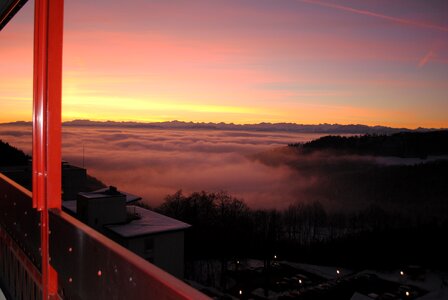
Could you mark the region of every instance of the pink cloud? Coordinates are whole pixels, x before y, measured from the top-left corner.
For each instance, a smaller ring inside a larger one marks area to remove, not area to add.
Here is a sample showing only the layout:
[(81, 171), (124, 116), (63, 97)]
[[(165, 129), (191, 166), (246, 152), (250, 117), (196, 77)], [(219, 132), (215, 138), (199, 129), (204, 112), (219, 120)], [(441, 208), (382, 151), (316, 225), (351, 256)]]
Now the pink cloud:
[(418, 64), (419, 69), (420, 68), (426, 65), (430, 60), (431, 59), (435, 56), (435, 52), (434, 54), (433, 50), (431, 50), (423, 57), (422, 57)]

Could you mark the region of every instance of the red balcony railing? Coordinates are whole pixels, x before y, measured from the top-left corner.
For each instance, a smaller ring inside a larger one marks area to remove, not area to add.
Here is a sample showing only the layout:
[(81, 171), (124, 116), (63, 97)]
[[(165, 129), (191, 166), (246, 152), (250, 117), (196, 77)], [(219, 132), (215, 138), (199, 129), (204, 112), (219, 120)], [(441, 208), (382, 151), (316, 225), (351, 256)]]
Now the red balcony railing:
[[(52, 209), (49, 213), (50, 235), (50, 264), (57, 272), (58, 292), (56, 297), (63, 299), (208, 299), (205, 295), (102, 235), (98, 232), (58, 209)], [(31, 193), (0, 173), (0, 279), (8, 295), (14, 299), (41, 299), (42, 281), (41, 271), (40, 238), (40, 219), (39, 214), (32, 206), (32, 200)]]
[[(64, 0), (35, 0), (34, 44), (33, 113), (33, 194), (0, 173), (0, 283), (8, 298), (17, 299), (203, 299), (208, 299), (205, 295), (139, 257), (80, 222), (61, 211), (61, 89), (62, 67), (63, 6)], [(7, 0), (0, 2), (0, 31), (18, 10), (28, 0)]]

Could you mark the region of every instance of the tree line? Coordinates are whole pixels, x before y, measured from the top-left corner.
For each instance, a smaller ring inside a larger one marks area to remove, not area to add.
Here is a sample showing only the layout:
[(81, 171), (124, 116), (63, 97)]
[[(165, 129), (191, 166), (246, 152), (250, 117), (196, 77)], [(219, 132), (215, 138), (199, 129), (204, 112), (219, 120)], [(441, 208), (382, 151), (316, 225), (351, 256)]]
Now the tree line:
[(448, 130), (438, 130), (440, 131), (416, 132), (402, 132), (389, 135), (377, 135), (345, 136), (333, 135), (325, 136), (315, 140), (305, 143), (300, 143), (290, 144), (289, 147), (300, 148), (306, 152), (310, 152), (318, 150), (330, 150), (334, 152), (339, 152), (353, 154), (383, 156), (410, 157), (425, 158), (431, 155), (448, 155)]
[[(167, 196), (164, 203), (155, 210), (159, 212), (190, 224), (192, 228), (186, 231), (186, 260), (207, 259), (219, 259), (224, 265), (229, 261), (241, 258), (258, 258), (268, 262), (275, 256), (289, 260), (336, 264), (345, 264), (357, 267), (375, 262), (379, 259), (378, 251), (383, 251), (381, 260), (386, 266), (410, 257), (424, 264), (431, 255), (425, 256), (426, 251), (421, 252), (422, 247), (440, 247), (436, 252), (431, 252), (435, 261), (437, 251), (448, 250), (440, 241), (440, 233), (447, 233), (448, 224), (447, 219), (423, 219), (397, 211), (389, 211), (374, 203), (356, 211), (333, 211), (326, 209), (319, 201), (293, 203), (283, 210), (269, 209), (251, 209), (241, 200), (224, 191), (215, 193), (203, 191), (185, 194), (180, 190), (175, 193)], [(365, 258), (370, 255), (374, 258)]]
[(17, 148), (12, 146), (8, 143), (1, 140), (0, 141), (0, 166), (23, 166), (28, 164), (31, 157), (23, 152), (23, 151)]

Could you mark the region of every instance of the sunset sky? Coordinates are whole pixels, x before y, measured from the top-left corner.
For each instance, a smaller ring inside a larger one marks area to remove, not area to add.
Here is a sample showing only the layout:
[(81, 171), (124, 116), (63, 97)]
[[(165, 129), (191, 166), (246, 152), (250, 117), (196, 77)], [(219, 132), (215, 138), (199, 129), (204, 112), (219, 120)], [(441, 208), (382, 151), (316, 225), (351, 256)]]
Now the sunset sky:
[[(184, 121), (249, 123), (272, 122), (364, 124), (400, 127), (448, 127), (448, 1), (444, 0), (226, 0), (135, 0), (129, 1), (95, 0), (65, 0), (65, 13), (63, 95), (63, 119), (158, 121), (180, 120)], [(0, 34), (0, 122), (31, 120), (32, 76), (32, 29), (34, 1), (30, 0)]]

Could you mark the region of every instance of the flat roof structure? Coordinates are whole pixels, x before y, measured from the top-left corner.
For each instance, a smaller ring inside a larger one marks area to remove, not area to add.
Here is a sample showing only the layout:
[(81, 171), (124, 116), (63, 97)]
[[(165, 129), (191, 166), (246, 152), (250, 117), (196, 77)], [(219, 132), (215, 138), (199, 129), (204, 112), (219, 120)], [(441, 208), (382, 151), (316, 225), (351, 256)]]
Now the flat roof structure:
[(76, 216), (77, 210), (77, 201), (75, 200), (72, 200), (68, 201), (62, 201), (62, 208), (63, 208), (69, 212), (75, 214)]
[[(91, 192), (84, 192), (78, 193), (88, 199), (105, 198), (113, 196), (117, 196), (124, 195), (126, 196), (126, 203), (128, 204), (143, 199), (140, 197), (132, 194), (117, 190), (116, 187), (111, 186), (106, 188), (101, 189)], [(76, 205), (76, 200), (75, 203)]]
[[(136, 206), (132, 206), (139, 218), (124, 224), (114, 224), (103, 226), (106, 228), (122, 237), (127, 238), (137, 237), (138, 236), (155, 234), (173, 231), (184, 230), (192, 226), (191, 225), (144, 208)], [(76, 201), (63, 201), (62, 205), (63, 208), (76, 215)]]
[[(122, 196), (122, 195), (126, 196), (126, 204), (128, 204), (141, 200), (142, 198), (138, 196), (132, 194), (117, 190), (116, 188), (111, 186), (112, 187), (104, 188), (91, 192), (80, 192), (79, 194), (83, 196), (88, 199), (93, 199), (113, 197), (114, 195), (118, 196)], [(68, 201), (62, 201), (62, 207), (69, 211), (71, 213), (77, 215), (77, 200), (70, 200)]]
[[(191, 225), (147, 209), (137, 206), (132, 206), (133, 212), (139, 217), (127, 223), (105, 225), (104, 227), (118, 235), (125, 238), (130, 238), (144, 235), (148, 235), (180, 230), (184, 230), (192, 226)], [(128, 193), (117, 190), (114, 186), (101, 189), (93, 192), (83, 193), (78, 193), (88, 199), (108, 198), (112, 197), (126, 195), (126, 205), (142, 199), (141, 197)], [(77, 200), (71, 201), (63, 201), (62, 206), (64, 209), (73, 215), (77, 215)]]
[(191, 225), (155, 212), (147, 209), (136, 206), (132, 206), (135, 208), (135, 212), (140, 218), (125, 224), (106, 225), (105, 227), (111, 231), (125, 238), (130, 238), (144, 235), (148, 235), (168, 232), (173, 231), (184, 230), (192, 226)]

